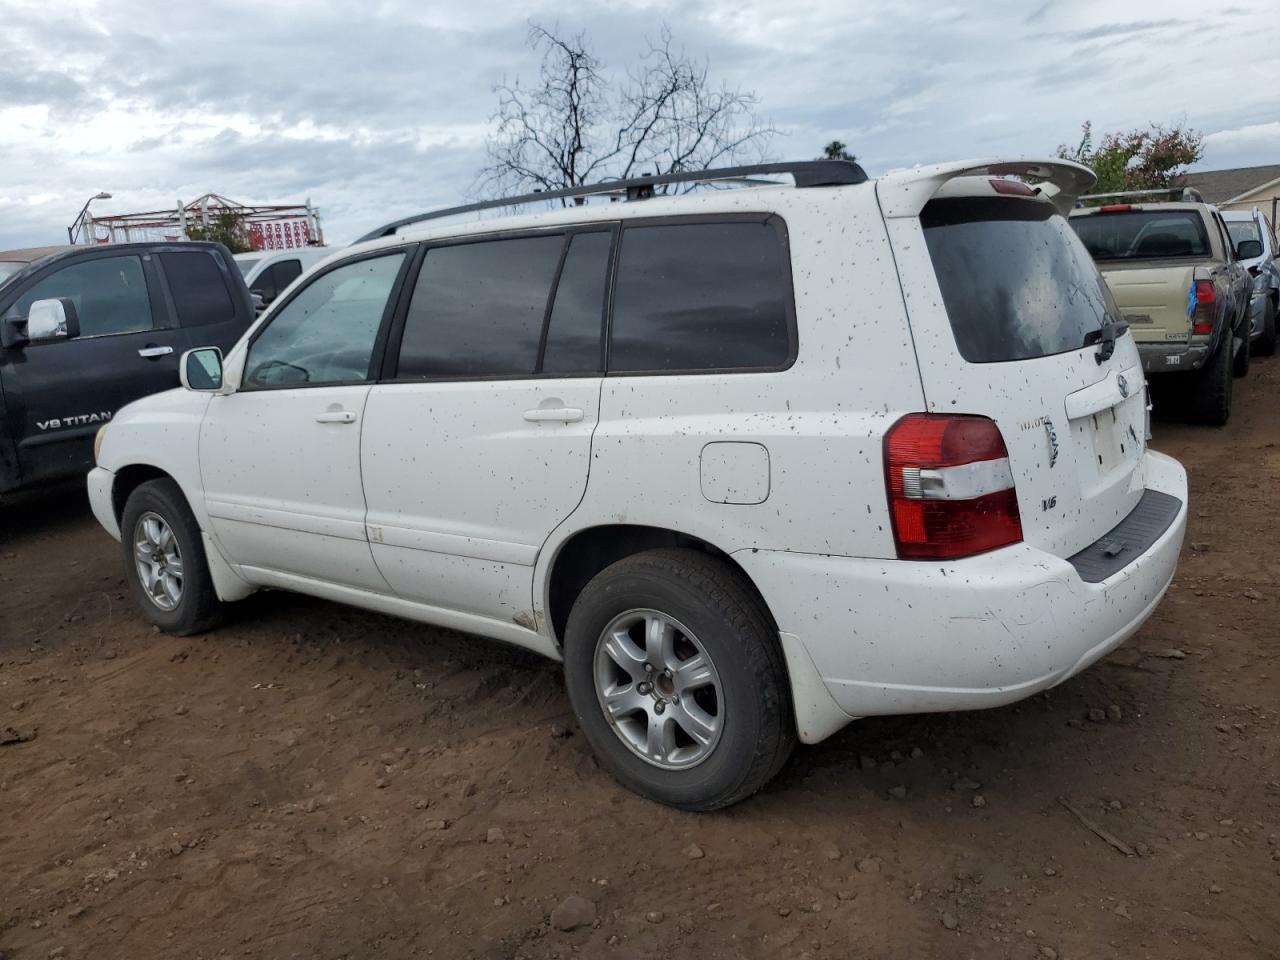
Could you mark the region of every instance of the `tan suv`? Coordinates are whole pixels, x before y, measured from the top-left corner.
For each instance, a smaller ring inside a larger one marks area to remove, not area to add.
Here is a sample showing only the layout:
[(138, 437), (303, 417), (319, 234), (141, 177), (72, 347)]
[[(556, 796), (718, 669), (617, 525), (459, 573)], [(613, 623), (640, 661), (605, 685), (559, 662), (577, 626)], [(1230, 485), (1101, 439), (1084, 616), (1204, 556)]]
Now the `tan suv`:
[(1230, 416), (1232, 378), (1247, 373), (1249, 357), (1248, 311), (1250, 288), (1249, 273), (1235, 258), (1225, 223), (1216, 207), (1202, 202), (1194, 191), (1177, 189), (1171, 194), (1185, 198), (1175, 202), (1139, 202), (1171, 195), (1169, 190), (1092, 195), (1081, 200), (1099, 204), (1073, 209), (1070, 222), (1101, 270), (1134, 337), (1147, 374), (1188, 374), (1196, 381), (1184, 395), (1191, 418), (1208, 424), (1223, 425)]

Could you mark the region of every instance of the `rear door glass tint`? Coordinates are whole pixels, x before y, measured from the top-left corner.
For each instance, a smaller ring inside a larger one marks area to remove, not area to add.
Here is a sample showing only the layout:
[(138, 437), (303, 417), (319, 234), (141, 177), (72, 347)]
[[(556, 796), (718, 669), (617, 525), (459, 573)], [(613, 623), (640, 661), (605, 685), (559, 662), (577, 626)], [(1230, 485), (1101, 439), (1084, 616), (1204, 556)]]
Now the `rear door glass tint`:
[(610, 337), (609, 371), (640, 372), (709, 371), (731, 369), (775, 369), (786, 365), (792, 356), (790, 275), (785, 237), (777, 220), (648, 225), (623, 228)]
[(202, 251), (163, 252), (160, 257), (181, 326), (190, 327), (229, 322), (235, 318), (234, 303), (216, 259), (212, 254)]
[(541, 372), (569, 374), (599, 372), (602, 361), (601, 350), (608, 263), (612, 237), (609, 232), (580, 233), (572, 237), (561, 271), (549, 323)]
[(565, 238), (560, 234), (468, 243), (433, 248), (426, 253), (409, 307), (399, 354), (398, 378), (469, 377), (533, 375), (536, 368), (546, 309)]
[(926, 242), (960, 354), (969, 362), (994, 362), (1030, 359), (1079, 349), (1098, 337), (1105, 320), (1118, 314), (1097, 268), (1065, 219), (1046, 202), (1005, 198), (950, 198), (930, 201), (921, 215)]

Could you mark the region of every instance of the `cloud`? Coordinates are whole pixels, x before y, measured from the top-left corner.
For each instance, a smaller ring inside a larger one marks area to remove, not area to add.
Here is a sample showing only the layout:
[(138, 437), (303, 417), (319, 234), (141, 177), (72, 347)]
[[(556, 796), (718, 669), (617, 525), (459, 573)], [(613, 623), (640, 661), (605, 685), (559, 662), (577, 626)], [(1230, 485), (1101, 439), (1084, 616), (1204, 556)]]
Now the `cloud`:
[(211, 191), (249, 202), (315, 202), (333, 241), (349, 240), (375, 223), (464, 199), (482, 163), (497, 81), (536, 77), (538, 59), (524, 44), (531, 19), (568, 32), (585, 31), (612, 71), (623, 72), (665, 21), (691, 54), (708, 59), (713, 78), (757, 91), (763, 113), (786, 133), (773, 146), (779, 156), (810, 158), (834, 137), (846, 141), (872, 173), (916, 163), (997, 154), (1043, 154), (1074, 138), (1086, 118), (1101, 132), (1182, 120), (1206, 132), (1206, 159), (1229, 158), (1234, 166), (1280, 158), (1268, 125), (1280, 76), (1270, 10), (1260, 2), (1234, 9), (1211, 43), (1188, 42), (1203, 34), (1203, 8), (1187, 0), (1133, 0), (1117, 22), (1114, 4), (1095, 0), (1042, 4), (903, 1), (892, 6), (842, 0), (792, 0), (784, 5), (756, 0), (478, 0), (371, 0), (357, 9), (337, 2), (217, 0), (159, 6), (148, 0), (8, 0), (0, 42), (0, 248), (55, 241), (87, 196), (108, 189), (114, 198), (94, 205), (105, 212), (167, 208)]

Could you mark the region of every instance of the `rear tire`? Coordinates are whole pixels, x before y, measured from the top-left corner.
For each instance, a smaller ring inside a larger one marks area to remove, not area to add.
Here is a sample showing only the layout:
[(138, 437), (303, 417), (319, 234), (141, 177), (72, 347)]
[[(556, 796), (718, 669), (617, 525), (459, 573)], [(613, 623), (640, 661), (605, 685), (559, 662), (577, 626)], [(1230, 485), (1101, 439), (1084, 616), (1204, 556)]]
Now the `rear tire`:
[[(725, 562), (691, 549), (655, 549), (617, 561), (593, 578), (577, 597), (566, 626), (564, 648), (566, 687), (581, 728), (601, 763), (625, 786), (647, 798), (687, 811), (708, 811), (727, 806), (756, 793), (781, 768), (795, 745), (794, 715), (787, 671), (771, 618), (740, 573)], [(701, 656), (711, 669), (698, 671), (702, 681), (685, 684), (681, 664), (691, 664)]]
[(1250, 365), (1251, 345), (1250, 340), (1249, 325), (1246, 321), (1244, 325), (1245, 331), (1243, 341), (1238, 350), (1233, 356), (1232, 375), (1241, 379), (1247, 375)]
[(1232, 337), (1224, 337), (1217, 350), (1204, 367), (1193, 375), (1196, 381), (1188, 399), (1190, 417), (1193, 422), (1216, 426), (1226, 425), (1230, 416), (1232, 399), (1233, 365), (1231, 353)]
[(1277, 321), (1275, 300), (1271, 296), (1267, 296), (1264, 300), (1262, 332), (1253, 345), (1253, 352), (1260, 356), (1272, 356), (1276, 353), (1277, 339), (1276, 325)]
[(166, 632), (185, 636), (210, 630), (223, 618), (224, 606), (217, 598), (212, 584), (199, 527), (178, 485), (170, 479), (158, 479), (140, 485), (128, 496), (121, 520), (121, 539), (127, 582), (143, 616)]

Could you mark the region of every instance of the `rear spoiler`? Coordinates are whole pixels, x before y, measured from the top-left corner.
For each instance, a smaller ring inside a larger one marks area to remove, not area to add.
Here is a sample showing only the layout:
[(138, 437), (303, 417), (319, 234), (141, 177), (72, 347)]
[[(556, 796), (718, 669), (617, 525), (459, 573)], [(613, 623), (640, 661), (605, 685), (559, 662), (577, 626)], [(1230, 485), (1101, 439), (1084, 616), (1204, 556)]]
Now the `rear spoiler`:
[(885, 218), (916, 217), (945, 184), (956, 178), (982, 176), (1001, 178), (1012, 175), (1043, 181), (1034, 185), (1040, 195), (1051, 201), (1065, 217), (1074, 206), (1077, 198), (1096, 182), (1096, 176), (1089, 168), (1070, 160), (1025, 158), (1010, 160), (975, 160), (925, 166), (890, 173), (876, 180), (877, 195)]

